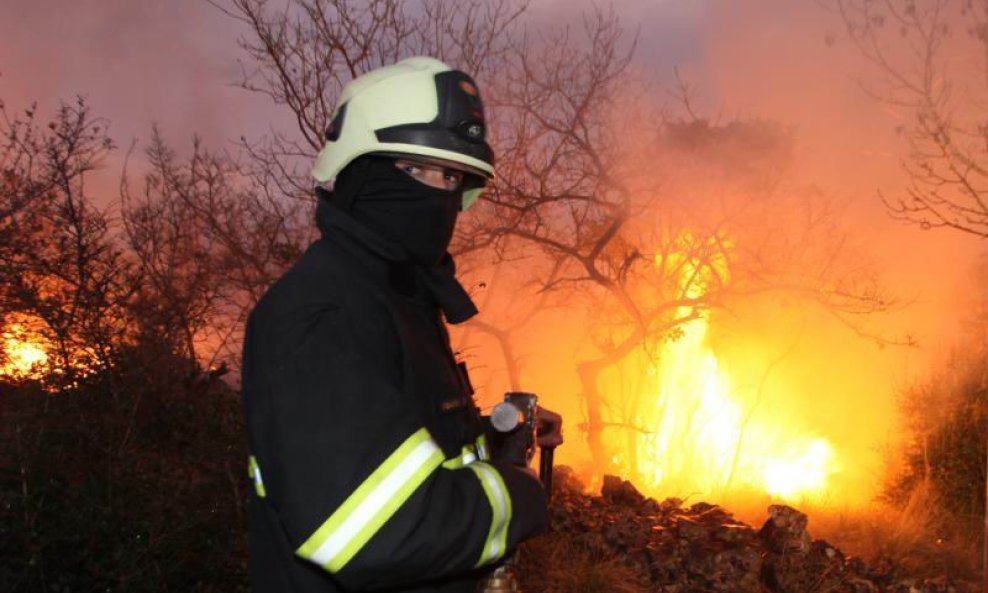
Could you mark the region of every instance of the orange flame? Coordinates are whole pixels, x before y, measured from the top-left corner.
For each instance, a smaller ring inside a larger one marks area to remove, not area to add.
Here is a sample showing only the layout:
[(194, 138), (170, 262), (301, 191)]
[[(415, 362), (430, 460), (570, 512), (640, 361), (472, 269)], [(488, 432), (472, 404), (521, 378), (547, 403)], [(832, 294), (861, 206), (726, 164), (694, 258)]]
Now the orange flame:
[(40, 379), (49, 362), (47, 341), (36, 329), (36, 322), (24, 315), (13, 315), (0, 336), (2, 340), (3, 356), (0, 366), (0, 377), (5, 377), (17, 380), (30, 379)]
[(45, 388), (53, 391), (68, 384), (75, 385), (74, 381), (66, 384), (67, 371), (71, 369), (71, 377), (76, 378), (86, 376), (94, 372), (99, 366), (93, 349), (84, 347), (76, 347), (71, 351), (68, 361), (58, 362), (53, 354), (55, 346), (47, 336), (45, 330), (47, 326), (41, 318), (19, 313), (14, 313), (6, 316), (0, 336), (0, 347), (2, 351), (0, 358), (0, 377), (20, 381), (39, 381), (46, 384)]
[(834, 449), (826, 439), (797, 433), (786, 429), (784, 422), (774, 423), (753, 415), (753, 410), (733, 398), (730, 377), (721, 368), (715, 355), (706, 344), (708, 322), (704, 317), (686, 323), (680, 338), (664, 347), (658, 366), (651, 369), (657, 395), (654, 407), (639, 418), (640, 425), (654, 427), (651, 432), (638, 439), (639, 473), (646, 486), (656, 487), (670, 483), (697, 489), (703, 492), (718, 492), (727, 489), (752, 488), (783, 499), (792, 499), (824, 493), (830, 475), (837, 471)]
[[(800, 432), (784, 417), (774, 416), (771, 409), (758, 409), (758, 401), (742, 402), (729, 375), (708, 343), (709, 320), (704, 312), (699, 317), (680, 323), (676, 337), (663, 343), (656, 354), (642, 356), (640, 363), (645, 375), (644, 397), (633, 423), (644, 431), (636, 437), (633, 451), (618, 455), (614, 460), (619, 464), (629, 461), (641, 487), (647, 490), (678, 491), (684, 494), (696, 492), (708, 495), (728, 492), (753, 491), (786, 500), (815, 498), (825, 496), (830, 477), (839, 471), (836, 451), (829, 441), (821, 436)], [(706, 271), (690, 261), (683, 266), (680, 293), (694, 299), (704, 295), (706, 282), (715, 275), (721, 280), (727, 278), (726, 257), (707, 264)], [(676, 318), (685, 320), (697, 314), (688, 307), (681, 307)]]

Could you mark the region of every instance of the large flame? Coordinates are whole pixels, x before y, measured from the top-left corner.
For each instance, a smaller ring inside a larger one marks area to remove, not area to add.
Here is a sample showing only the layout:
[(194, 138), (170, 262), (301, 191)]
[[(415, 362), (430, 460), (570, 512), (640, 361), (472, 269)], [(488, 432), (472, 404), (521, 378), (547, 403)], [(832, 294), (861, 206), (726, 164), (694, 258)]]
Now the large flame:
[(729, 490), (754, 489), (784, 499), (808, 498), (824, 493), (829, 477), (838, 470), (834, 449), (826, 439), (789, 430), (781, 418), (777, 423), (766, 420), (766, 415), (756, 415), (752, 402), (746, 405), (734, 397), (730, 378), (707, 343), (708, 319), (700, 318), (685, 323), (680, 337), (664, 346), (657, 365), (649, 368), (656, 398), (653, 406), (645, 406), (638, 420), (640, 425), (650, 429), (638, 439), (638, 475), (646, 487), (669, 485), (694, 488), (703, 493), (714, 493)]
[[(708, 343), (709, 319), (705, 312), (698, 313), (689, 307), (681, 307), (676, 318), (682, 320), (671, 339), (665, 340), (652, 355), (641, 355), (640, 364), (645, 378), (633, 422), (638, 432), (631, 450), (618, 455), (614, 461), (629, 468), (640, 485), (648, 490), (692, 494), (715, 495), (730, 492), (755, 492), (786, 500), (805, 500), (825, 496), (829, 478), (839, 470), (834, 447), (823, 437), (801, 431), (790, 420), (760, 404), (763, 394), (742, 398), (720, 360)], [(726, 256), (702, 263), (688, 262), (681, 267), (680, 294), (692, 300), (703, 296), (709, 282), (727, 278)]]

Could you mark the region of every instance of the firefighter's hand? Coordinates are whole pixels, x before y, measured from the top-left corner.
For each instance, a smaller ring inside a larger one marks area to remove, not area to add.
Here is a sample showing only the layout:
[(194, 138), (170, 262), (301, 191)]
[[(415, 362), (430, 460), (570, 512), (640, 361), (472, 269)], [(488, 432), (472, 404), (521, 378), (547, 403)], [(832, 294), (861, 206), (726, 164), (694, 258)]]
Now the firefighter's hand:
[(509, 432), (492, 431), (489, 436), (491, 443), (492, 460), (503, 461), (519, 467), (524, 468), (528, 466), (531, 443), (531, 432), (525, 430), (524, 424)]
[(562, 425), (563, 421), (560, 415), (540, 406), (537, 409), (537, 439), (539, 447), (549, 448), (553, 448), (563, 444)]

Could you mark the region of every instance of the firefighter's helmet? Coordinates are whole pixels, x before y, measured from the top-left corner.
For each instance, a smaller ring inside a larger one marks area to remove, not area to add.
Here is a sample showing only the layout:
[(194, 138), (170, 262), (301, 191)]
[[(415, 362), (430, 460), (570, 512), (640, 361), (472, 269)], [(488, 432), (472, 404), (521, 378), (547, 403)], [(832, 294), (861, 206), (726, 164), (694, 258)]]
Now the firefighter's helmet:
[(344, 167), (360, 156), (374, 154), (415, 159), (461, 170), (469, 174), (464, 182), (463, 209), (467, 209), (479, 196), (483, 186), (494, 174), (492, 150), (486, 141), (486, 128), (482, 102), (476, 85), (470, 76), (435, 59), (426, 57), (412, 57), (392, 65), (373, 70), (350, 81), (343, 90), (326, 134), (326, 143), (316, 160), (311, 174), (317, 182), (326, 182), (335, 178)]

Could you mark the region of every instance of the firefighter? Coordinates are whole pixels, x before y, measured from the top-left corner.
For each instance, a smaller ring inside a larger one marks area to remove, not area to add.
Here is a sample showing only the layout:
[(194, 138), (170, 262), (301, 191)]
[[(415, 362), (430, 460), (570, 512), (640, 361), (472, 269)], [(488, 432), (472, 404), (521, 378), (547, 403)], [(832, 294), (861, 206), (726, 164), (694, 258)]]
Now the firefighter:
[[(464, 365), (456, 362), (444, 322), (461, 323), (477, 313), (471, 299), (455, 277), (454, 264), (447, 251), (458, 214), (469, 207), (493, 173), (493, 154), (487, 142), (483, 106), (473, 79), (432, 58), (415, 57), (370, 72), (351, 81), (343, 91), (312, 172), (318, 198), (316, 220), (321, 236), (265, 294), (248, 317), (244, 346), (243, 391), (253, 491), (249, 507), (250, 582), (254, 593), (387, 591), (467, 593), (520, 542), (544, 530), (547, 520), (546, 498), (539, 481), (523, 460), (492, 458)], [(561, 444), (561, 419), (544, 411), (542, 444)]]

